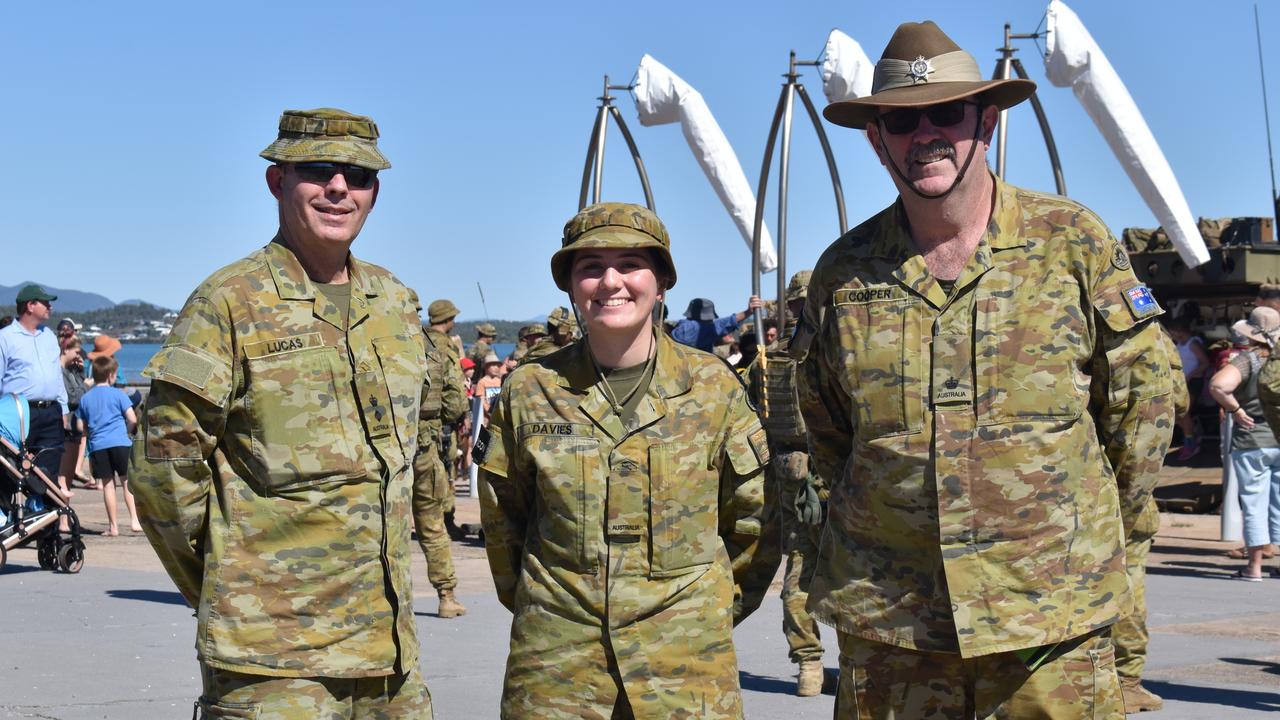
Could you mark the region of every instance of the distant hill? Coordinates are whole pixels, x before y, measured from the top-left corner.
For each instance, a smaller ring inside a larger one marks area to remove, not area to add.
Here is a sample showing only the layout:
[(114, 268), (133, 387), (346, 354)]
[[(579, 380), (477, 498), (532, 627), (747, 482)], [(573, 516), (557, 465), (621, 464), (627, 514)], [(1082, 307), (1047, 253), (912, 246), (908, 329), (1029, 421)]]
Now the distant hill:
[(25, 281), (13, 286), (0, 285), (0, 314), (12, 314), (17, 295), (21, 288), (33, 283), (39, 285), (58, 298), (54, 303), (54, 314), (64, 313), (87, 312), (114, 307), (115, 303), (108, 298), (99, 294), (55, 287), (49, 284), (32, 281)]

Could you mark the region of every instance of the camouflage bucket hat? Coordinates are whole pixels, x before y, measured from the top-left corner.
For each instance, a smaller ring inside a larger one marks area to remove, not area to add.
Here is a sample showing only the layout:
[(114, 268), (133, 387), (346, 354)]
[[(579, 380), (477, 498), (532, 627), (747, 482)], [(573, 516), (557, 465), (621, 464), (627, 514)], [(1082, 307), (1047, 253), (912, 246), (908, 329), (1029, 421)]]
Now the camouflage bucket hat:
[(676, 273), (669, 249), (670, 243), (669, 236), (660, 219), (650, 210), (642, 206), (628, 203), (606, 202), (588, 206), (568, 221), (564, 227), (561, 248), (551, 258), (551, 269), (555, 283), (562, 291), (569, 292), (569, 279), (573, 251), (590, 248), (652, 248), (660, 266), (655, 269), (669, 278), (666, 289), (673, 287), (676, 282)]
[(428, 307), (428, 319), (430, 324), (439, 324), (457, 316), (459, 312), (458, 308), (448, 299), (439, 299), (432, 302)]
[(786, 302), (801, 299), (806, 299), (808, 286), (811, 278), (812, 272), (808, 270), (800, 271), (793, 275), (786, 289), (785, 296)]
[(280, 119), (278, 138), (259, 154), (265, 159), (280, 163), (325, 162), (344, 163), (373, 170), (386, 170), (392, 165), (377, 147), (378, 128), (370, 118), (331, 108), (319, 108), (310, 110), (285, 110)]
[(547, 334), (546, 326), (540, 322), (535, 324), (531, 324), (521, 327), (518, 333), (518, 338), (523, 339), (530, 336)]
[(479, 335), (497, 338), (497, 328), (492, 324), (487, 322), (478, 324), (475, 329), (478, 335)]
[(932, 21), (903, 23), (897, 28), (875, 66), (871, 94), (864, 97), (834, 102), (824, 107), (823, 116), (834, 124), (861, 130), (876, 119), (880, 108), (923, 107), (975, 96), (983, 103), (1006, 109), (1018, 104), (1032, 95), (1037, 87), (1033, 81), (1021, 79), (989, 80), (984, 78), (973, 56), (963, 50)]
[(577, 330), (577, 321), (575, 315), (567, 308), (562, 306), (554, 309), (548, 316), (546, 323), (548, 334), (553, 334), (559, 331), (572, 332)]

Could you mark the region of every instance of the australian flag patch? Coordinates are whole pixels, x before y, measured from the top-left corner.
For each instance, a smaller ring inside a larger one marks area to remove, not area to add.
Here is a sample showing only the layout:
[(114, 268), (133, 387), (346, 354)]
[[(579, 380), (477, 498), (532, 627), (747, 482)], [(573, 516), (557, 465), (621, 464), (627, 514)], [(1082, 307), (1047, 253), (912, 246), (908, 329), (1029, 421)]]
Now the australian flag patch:
[(1147, 285), (1137, 285), (1125, 290), (1125, 298), (1135, 318), (1142, 319), (1160, 313), (1161, 309)]

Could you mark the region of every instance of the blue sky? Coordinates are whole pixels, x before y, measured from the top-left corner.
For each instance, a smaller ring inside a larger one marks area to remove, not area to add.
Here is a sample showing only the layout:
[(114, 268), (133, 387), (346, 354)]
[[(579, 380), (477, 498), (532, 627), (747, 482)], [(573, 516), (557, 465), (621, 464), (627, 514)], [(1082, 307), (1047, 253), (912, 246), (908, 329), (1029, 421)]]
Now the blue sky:
[[(335, 106), (374, 117), (394, 168), (384, 173), (380, 200), (353, 252), (388, 267), (424, 298), (451, 297), (467, 318), (484, 317), (475, 283), (482, 282), (490, 317), (523, 320), (565, 303), (547, 269), (563, 223), (575, 212), (584, 155), (603, 75), (625, 83), (648, 52), (702, 92), (754, 185), (789, 49), (815, 59), (833, 26), (855, 38), (875, 61), (898, 22), (933, 18), (987, 70), (993, 69), (1006, 20), (1020, 33), (1038, 28), (1048, 2), (672, 2), (308, 3), (24, 3), (8, 6), (0, 37), (6, 111), (0, 117), (10, 165), (8, 212), (0, 216), (0, 284), (35, 281), (177, 307), (204, 276), (271, 239), (276, 210), (262, 178), (265, 164), (256, 154), (272, 140), (281, 109)], [(1251, 2), (1069, 1), (1127, 84), (1166, 154), (1196, 216), (1271, 215), (1270, 188)], [(743, 307), (750, 288), (750, 255), (675, 125), (641, 128), (630, 97), (617, 100), (646, 161), (659, 214), (670, 229), (680, 279), (668, 302), (678, 311), (695, 295), (713, 298), (722, 312)], [(1156, 222), (1069, 90), (1049, 86), (1037, 48), (1027, 41), (1018, 53), (1040, 89), (1063, 159), (1069, 195), (1093, 208), (1113, 229)], [(798, 116), (791, 173), (789, 270), (810, 266), (839, 230), (828, 179), (813, 130)], [(853, 224), (893, 202), (893, 187), (860, 133), (828, 125)], [(1052, 191), (1052, 174), (1028, 104), (1010, 114), (1009, 181)], [(621, 135), (608, 137), (605, 199), (643, 202)], [(1280, 6), (1265, 3), (1261, 10), (1272, 103), (1280, 102)], [(801, 77), (819, 107), (825, 102), (816, 68)]]

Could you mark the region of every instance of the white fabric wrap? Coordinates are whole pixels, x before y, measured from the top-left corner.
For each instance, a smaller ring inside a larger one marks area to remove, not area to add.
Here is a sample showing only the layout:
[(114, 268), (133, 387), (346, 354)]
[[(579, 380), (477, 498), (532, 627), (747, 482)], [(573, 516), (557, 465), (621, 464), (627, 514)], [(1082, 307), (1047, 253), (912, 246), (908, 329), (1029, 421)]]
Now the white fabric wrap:
[[(698, 163), (751, 250), (756, 208), (756, 200), (735, 153), (700, 93), (651, 56), (646, 53), (640, 62), (636, 86), (634, 91), (641, 125), (648, 126), (680, 122), (683, 134)], [(760, 272), (771, 272), (777, 268), (777, 256), (767, 226), (762, 225)]]
[(1142, 197), (1168, 235), (1184, 263), (1189, 267), (1196, 267), (1209, 259), (1207, 248), (1172, 170), (1131, 95), (1102, 51), (1074, 12), (1059, 0), (1050, 0), (1047, 11), (1047, 52), (1045, 60), (1048, 79), (1058, 87), (1070, 87), (1103, 136)]
[(829, 103), (865, 97), (871, 93), (874, 66), (858, 42), (838, 29), (833, 29), (829, 34), (822, 56), (821, 72), (824, 93)]

